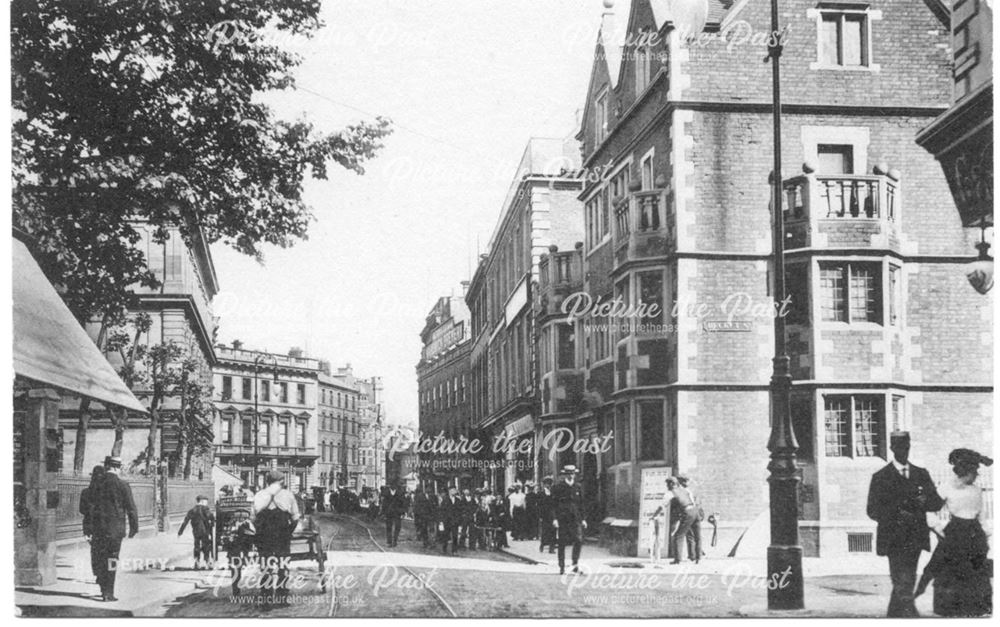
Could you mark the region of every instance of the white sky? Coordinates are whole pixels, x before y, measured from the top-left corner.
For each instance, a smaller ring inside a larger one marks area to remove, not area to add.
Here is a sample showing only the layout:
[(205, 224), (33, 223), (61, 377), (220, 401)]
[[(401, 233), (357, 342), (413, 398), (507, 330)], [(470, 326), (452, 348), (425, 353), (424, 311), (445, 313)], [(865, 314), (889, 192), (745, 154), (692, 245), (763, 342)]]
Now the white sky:
[(317, 216), (308, 240), (286, 250), (268, 248), (264, 267), (219, 244), (212, 247), (221, 290), (214, 309), (221, 318), (219, 342), (241, 339), (247, 347), (284, 353), (292, 346), (304, 347), (310, 357), (330, 359), (335, 367), (350, 362), (357, 376), (382, 375), (389, 422), (416, 423), (416, 367), (424, 318), (439, 296), (460, 292), (460, 282), (470, 276), (478, 249), (486, 246), (525, 144), (530, 136), (567, 136), (577, 132), (576, 111), (582, 108), (603, 8), (600, 0), (344, 0), (324, 5), (325, 28), (311, 41), (291, 43), (305, 59), (297, 74), (299, 90), (268, 99), (285, 119), (304, 114), (323, 130), (331, 131), (378, 114), (393, 119), (395, 131), (362, 178), (333, 165), (329, 182), (309, 182), (306, 197)]

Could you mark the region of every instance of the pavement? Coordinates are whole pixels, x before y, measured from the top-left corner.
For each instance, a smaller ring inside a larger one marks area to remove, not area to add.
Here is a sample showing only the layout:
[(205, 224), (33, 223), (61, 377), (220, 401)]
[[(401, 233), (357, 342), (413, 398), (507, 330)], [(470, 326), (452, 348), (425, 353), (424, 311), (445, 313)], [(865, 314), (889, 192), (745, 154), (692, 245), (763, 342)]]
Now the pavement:
[(189, 532), (179, 538), (175, 532), (123, 540), (115, 592), (118, 602), (101, 602), (96, 581), (91, 571), (89, 543), (77, 541), (61, 544), (57, 549), (57, 580), (53, 585), (15, 587), (15, 598), (18, 614), (22, 616), (59, 616), (64, 615), (102, 617), (127, 616), (159, 616), (166, 610), (165, 605), (177, 598), (206, 585), (206, 571), (193, 571), (193, 540)]
[[(832, 558), (803, 558), (805, 610), (773, 611), (767, 608), (766, 560), (708, 555), (696, 564), (689, 561), (673, 566), (666, 558), (655, 563), (648, 557), (624, 557), (613, 554), (594, 540), (584, 542), (579, 565), (584, 574), (605, 575), (617, 573), (623, 576), (655, 575), (664, 584), (661, 589), (733, 596), (748, 589), (759, 591), (759, 601), (739, 606), (739, 616), (768, 618), (825, 617), (829, 618), (880, 617), (885, 615), (891, 588), (887, 559), (873, 555), (847, 556)], [(506, 552), (553, 572), (558, 572), (557, 553), (539, 552), (538, 541), (512, 541)], [(921, 616), (932, 616), (932, 593), (917, 598), (916, 605)], [(929, 552), (922, 555), (921, 569), (929, 558)], [(567, 548), (567, 563), (571, 557)]]

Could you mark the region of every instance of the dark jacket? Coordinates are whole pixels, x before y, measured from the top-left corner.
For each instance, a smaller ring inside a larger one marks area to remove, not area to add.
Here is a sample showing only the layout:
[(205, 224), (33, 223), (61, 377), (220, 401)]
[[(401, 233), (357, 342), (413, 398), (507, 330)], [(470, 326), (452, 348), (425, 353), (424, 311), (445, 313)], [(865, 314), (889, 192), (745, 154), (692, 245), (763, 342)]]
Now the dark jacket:
[(431, 516), (433, 512), (433, 503), (423, 491), (419, 491), (414, 494), (413, 501), (413, 514), (415, 519), (425, 520)]
[(87, 487), (82, 490), (80, 495), (79, 512), (83, 517), (82, 525), (84, 536), (92, 536), (91, 511), (93, 498), (92, 497), (93, 488)]
[(479, 527), (492, 527), (496, 526), (495, 518), (489, 509), (484, 509), (478, 506), (473, 515), (473, 524)]
[(382, 514), (388, 518), (399, 518), (405, 515), (409, 509), (409, 499), (403, 491), (397, 489), (394, 495), (390, 490), (386, 490), (382, 496)]
[(446, 496), (441, 499), (437, 509), (437, 520), (447, 526), (456, 526), (462, 523), (463, 514), (465, 506), (462, 498), (457, 496), (452, 500)]
[(214, 524), (214, 515), (208, 506), (201, 505), (196, 505), (188, 511), (186, 516), (178, 532), (178, 536), (182, 535), (186, 527), (190, 523), (194, 537), (199, 538), (211, 537)]
[(550, 491), (549, 495), (543, 492), (538, 497), (537, 515), (542, 524), (551, 525), (554, 515), (554, 502)]
[(554, 518), (559, 522), (560, 527), (564, 526), (581, 524), (584, 520), (583, 511), (583, 498), (580, 483), (569, 484), (561, 480), (552, 486), (551, 492)]
[(867, 515), (877, 522), (876, 551), (878, 555), (889, 555), (911, 550), (930, 550), (929, 529), (926, 520), (926, 512), (940, 510), (944, 503), (938, 494), (928, 472), (924, 469), (910, 464), (909, 477), (905, 479), (891, 462), (872, 475), (867, 504)]
[(138, 517), (130, 486), (113, 473), (108, 473), (94, 489), (89, 496), (90, 502), (90, 526), (94, 536), (120, 539), (126, 536), (126, 521), (128, 525), (128, 534), (133, 535), (138, 532)]

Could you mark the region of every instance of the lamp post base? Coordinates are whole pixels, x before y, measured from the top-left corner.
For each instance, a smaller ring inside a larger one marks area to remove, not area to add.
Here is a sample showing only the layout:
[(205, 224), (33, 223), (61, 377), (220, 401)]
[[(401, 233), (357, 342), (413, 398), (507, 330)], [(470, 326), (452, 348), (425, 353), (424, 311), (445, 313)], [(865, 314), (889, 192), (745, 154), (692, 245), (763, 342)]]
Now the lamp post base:
[(802, 570), (802, 546), (793, 546), (771, 545), (767, 551), (767, 586), (768, 610), (798, 610), (804, 608), (804, 580)]

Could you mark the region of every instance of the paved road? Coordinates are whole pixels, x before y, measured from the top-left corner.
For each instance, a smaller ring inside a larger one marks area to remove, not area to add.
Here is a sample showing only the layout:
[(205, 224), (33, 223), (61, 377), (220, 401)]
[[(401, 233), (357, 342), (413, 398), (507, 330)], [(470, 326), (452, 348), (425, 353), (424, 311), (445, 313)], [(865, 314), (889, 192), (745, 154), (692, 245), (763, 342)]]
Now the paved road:
[[(502, 553), (462, 552), (458, 557), (442, 556), (438, 550), (422, 548), (410, 529), (405, 527), (398, 547), (389, 552), (384, 550), (384, 526), (329, 514), (316, 517), (328, 547), (328, 590), (320, 590), (316, 564), (295, 561), (293, 571), (302, 583), (288, 607), (266, 608), (254, 603), (255, 593), (231, 596), (228, 578), (221, 578), (219, 587), (178, 599), (165, 615), (169, 617), (414, 617), (419, 616), (442, 617), (717, 617), (736, 616), (766, 598), (760, 580), (735, 582), (716, 575), (688, 576), (670, 569), (623, 568), (611, 573), (561, 577), (546, 566), (530, 564)], [(884, 610), (889, 577), (880, 576), (819, 577), (807, 583), (807, 600), (844, 616), (879, 616)]]

